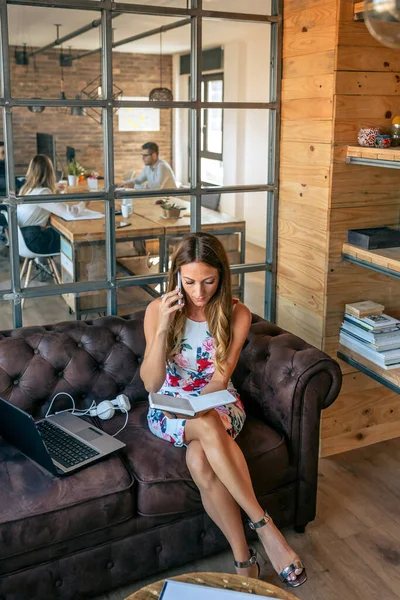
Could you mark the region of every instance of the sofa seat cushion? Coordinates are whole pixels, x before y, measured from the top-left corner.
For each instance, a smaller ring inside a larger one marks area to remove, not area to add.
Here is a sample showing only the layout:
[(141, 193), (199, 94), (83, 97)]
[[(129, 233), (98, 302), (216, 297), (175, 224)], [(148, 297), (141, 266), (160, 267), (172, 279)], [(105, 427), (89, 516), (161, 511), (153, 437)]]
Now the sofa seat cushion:
[[(137, 482), (137, 509), (140, 514), (146, 516), (160, 516), (198, 510), (202, 507), (200, 495), (197, 487), (191, 478), (185, 462), (186, 449), (176, 447), (172, 444), (156, 437), (149, 431), (146, 418), (148, 407), (147, 403), (140, 403), (130, 412), (129, 425), (121, 437), (128, 446), (124, 449)], [(286, 443), (281, 435), (264, 423), (248, 415), (244, 427), (237, 440), (246, 457), (256, 494), (262, 494), (277, 487), (294, 476), (289, 466), (289, 458)]]
[(58, 478), (52, 475), (0, 438), (0, 559), (6, 558), (53, 544), (116, 524), (132, 517), (134, 513), (133, 484), (132, 478), (118, 456), (114, 455), (67, 477)]

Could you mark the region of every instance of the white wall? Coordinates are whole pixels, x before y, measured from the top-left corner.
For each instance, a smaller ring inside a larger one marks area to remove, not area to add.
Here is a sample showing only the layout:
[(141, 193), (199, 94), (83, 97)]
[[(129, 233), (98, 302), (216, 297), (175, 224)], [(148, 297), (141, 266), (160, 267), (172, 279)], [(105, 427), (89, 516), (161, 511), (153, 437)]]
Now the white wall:
[[(223, 165), (224, 169), (224, 185), (262, 184), (268, 182), (268, 111), (241, 109), (224, 109)], [(267, 102), (269, 98), (269, 76), (270, 28), (256, 26), (253, 35), (240, 39), (224, 43), (224, 101)], [(246, 236), (248, 241), (265, 248), (266, 238), (266, 215), (267, 193), (221, 194), (221, 211), (246, 220)], [(188, 111), (182, 109), (174, 110), (173, 131), (174, 164), (178, 181), (188, 182), (187, 166), (188, 162)], [(174, 56), (174, 98), (184, 100), (188, 99), (188, 76), (179, 76), (179, 56)]]

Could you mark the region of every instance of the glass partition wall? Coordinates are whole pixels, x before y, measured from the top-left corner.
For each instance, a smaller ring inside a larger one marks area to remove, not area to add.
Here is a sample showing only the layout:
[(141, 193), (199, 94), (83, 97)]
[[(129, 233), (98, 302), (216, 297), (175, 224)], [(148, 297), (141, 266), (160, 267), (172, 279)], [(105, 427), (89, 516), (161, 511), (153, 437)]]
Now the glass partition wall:
[(102, 314), (125, 315), (141, 309), (164, 291), (172, 250), (186, 232), (205, 230), (221, 238), (231, 264), (233, 293), (254, 311), (274, 322), (275, 317), (281, 45), (282, 0), (251, 0), (243, 11), (242, 3), (229, 0), (155, 0), (114, 2), (110, 0), (0, 0), (1, 138), (4, 142), (4, 160), (0, 144), (0, 329), (95, 317)]

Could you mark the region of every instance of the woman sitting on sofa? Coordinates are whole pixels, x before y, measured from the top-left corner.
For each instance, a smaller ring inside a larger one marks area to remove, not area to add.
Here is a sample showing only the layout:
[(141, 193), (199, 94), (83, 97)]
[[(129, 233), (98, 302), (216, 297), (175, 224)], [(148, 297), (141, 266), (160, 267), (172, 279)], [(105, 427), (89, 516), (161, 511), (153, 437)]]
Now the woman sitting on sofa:
[[(241, 303), (232, 299), (230, 269), (225, 251), (218, 238), (206, 233), (192, 233), (184, 237), (173, 256), (168, 285), (168, 291), (162, 298), (154, 300), (147, 308), (144, 323), (146, 350), (140, 372), (146, 390), (174, 396), (200, 395), (226, 389), (236, 398), (233, 403), (197, 414), (193, 419), (149, 408), (148, 425), (153, 434), (178, 446), (186, 446), (186, 462), (194, 481), (199, 489), (204, 507), (210, 517), (224, 533), (233, 551), (235, 568), (239, 574), (255, 577), (259, 575), (256, 553), (247, 547), (240, 509), (248, 515), (251, 527), (256, 530), (275, 570), (287, 585), (298, 588), (307, 578), (304, 566), (256, 499), (245, 458), (234, 439), (241, 431), (246, 417), (242, 402), (230, 379), (251, 325), (251, 312)], [(182, 282), (182, 291), (178, 287), (178, 272)]]
[[(38, 204), (30, 204), (28, 202), (18, 205), (17, 210), (18, 223), (27, 246), (32, 252), (39, 254), (57, 254), (60, 250), (60, 234), (49, 225), (49, 220), (52, 213), (61, 217), (68, 215), (78, 216), (85, 207), (84, 201), (77, 205), (70, 205), (64, 202), (57, 202)], [(45, 155), (38, 154), (31, 161), (27, 170), (26, 181), (20, 191), (20, 195), (40, 195), (57, 194), (58, 190), (53, 166), (49, 158)]]

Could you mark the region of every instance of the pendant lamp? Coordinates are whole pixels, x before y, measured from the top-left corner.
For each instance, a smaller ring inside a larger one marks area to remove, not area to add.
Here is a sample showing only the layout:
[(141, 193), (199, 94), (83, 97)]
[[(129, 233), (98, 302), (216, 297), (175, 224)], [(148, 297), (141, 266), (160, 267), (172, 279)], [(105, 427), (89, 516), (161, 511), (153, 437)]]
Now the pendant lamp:
[(152, 89), (149, 94), (149, 101), (173, 101), (173, 96), (172, 91), (168, 88), (162, 86), (162, 28), (160, 28), (160, 86)]

